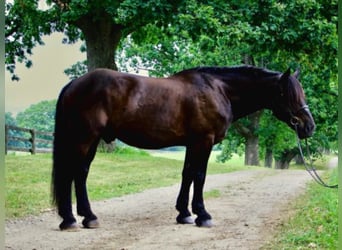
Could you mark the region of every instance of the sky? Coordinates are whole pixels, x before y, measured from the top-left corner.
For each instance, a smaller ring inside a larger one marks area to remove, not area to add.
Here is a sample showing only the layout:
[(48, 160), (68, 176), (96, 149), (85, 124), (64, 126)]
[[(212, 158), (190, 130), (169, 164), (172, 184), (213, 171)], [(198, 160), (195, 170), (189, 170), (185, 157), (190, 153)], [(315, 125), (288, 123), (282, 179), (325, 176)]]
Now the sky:
[(20, 79), (19, 81), (11, 81), (10, 73), (6, 71), (5, 76), (5, 112), (11, 112), (14, 116), (19, 112), (23, 111), (31, 105), (44, 100), (48, 100), (57, 99), (60, 91), (70, 80), (64, 73), (65, 70), (78, 61), (82, 61), (86, 59), (86, 54), (81, 52), (80, 51), (81, 42), (73, 45), (62, 44), (63, 33), (54, 33), (50, 36), (44, 36), (43, 40), (45, 45), (36, 47), (32, 50), (33, 54), (30, 58), (33, 63), (32, 67), (28, 69), (23, 64), (17, 64), (16, 72)]

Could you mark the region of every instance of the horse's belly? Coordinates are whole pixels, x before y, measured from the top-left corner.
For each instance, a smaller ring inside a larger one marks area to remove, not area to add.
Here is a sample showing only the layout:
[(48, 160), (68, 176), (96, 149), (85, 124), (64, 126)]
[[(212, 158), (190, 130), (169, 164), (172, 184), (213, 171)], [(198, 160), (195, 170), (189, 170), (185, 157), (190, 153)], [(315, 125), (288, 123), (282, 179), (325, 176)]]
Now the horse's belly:
[(129, 145), (136, 147), (148, 149), (158, 149), (166, 147), (182, 145), (184, 144), (184, 137), (176, 134), (171, 131), (155, 131), (141, 132), (134, 130), (123, 130), (118, 133), (117, 136), (118, 139)]

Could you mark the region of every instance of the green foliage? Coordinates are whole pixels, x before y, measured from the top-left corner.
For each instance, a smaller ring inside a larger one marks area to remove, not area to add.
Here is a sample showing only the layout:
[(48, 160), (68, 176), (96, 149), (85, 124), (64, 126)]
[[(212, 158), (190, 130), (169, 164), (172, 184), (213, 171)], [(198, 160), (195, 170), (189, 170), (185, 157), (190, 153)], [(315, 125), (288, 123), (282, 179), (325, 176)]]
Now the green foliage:
[[(16, 62), (23, 62), (28, 67), (32, 66), (32, 62), (28, 56), (32, 54), (32, 48), (38, 44), (43, 45), (41, 37), (56, 32), (62, 32), (65, 34), (64, 43), (73, 43), (80, 39), (84, 39), (88, 47), (98, 50), (97, 42), (102, 42), (104, 46), (110, 46), (113, 51), (103, 51), (99, 54), (93, 53), (87, 58), (88, 66), (93, 68), (114, 65), (114, 57), (108, 59), (107, 57), (115, 54), (114, 52), (120, 40), (135, 31), (139, 30), (146, 25), (150, 23), (159, 27), (167, 25), (178, 11), (178, 7), (184, 4), (182, 0), (173, 1), (163, 0), (152, 1), (122, 0), (93, 1), (65, 0), (47, 0), (47, 9), (39, 9), (39, 0), (14, 0), (13, 3), (6, 3), (6, 23), (5, 27), (6, 59), (6, 67), (10, 72), (15, 80), (19, 79), (15, 72)], [(105, 65), (101, 65), (101, 60), (106, 61)], [(108, 39), (109, 44), (105, 43)]]
[(54, 131), (54, 122), (55, 114), (56, 100), (52, 100), (48, 101), (43, 101), (32, 105), (24, 111), (19, 113), (16, 118), (17, 125), (21, 127), (34, 129), (39, 131), (43, 131), (50, 132)]
[(264, 157), (266, 152), (265, 152), (268, 148), (272, 150), (275, 160), (281, 160), (282, 154), (285, 150), (288, 150), (297, 147), (297, 139), (295, 133), (285, 124), (276, 119), (271, 113), (270, 111), (266, 110), (263, 115), (260, 122), (260, 127), (258, 131), (259, 137), (259, 144), (261, 149), (259, 153), (260, 153), (261, 157)]
[(220, 144), (222, 149), (221, 153), (217, 156), (217, 161), (220, 162), (225, 162), (231, 159), (233, 159), (232, 158), (234, 154), (238, 154), (239, 156), (243, 155), (244, 151), (244, 147), (243, 146), (245, 141), (243, 137), (239, 136), (238, 135), (236, 130), (234, 129), (229, 129), (227, 134), (225, 138)]
[[(151, 75), (160, 76), (168, 75), (186, 68), (201, 65), (230, 65), (245, 62), (280, 71), (285, 71), (289, 66), (293, 68), (300, 67), (302, 73), (300, 79), (307, 94), (309, 104), (317, 124), (317, 128), (313, 144), (322, 145), (327, 148), (331, 147), (331, 141), (336, 141), (337, 89), (337, 61), (336, 57), (337, 49), (337, 4), (336, 0), (327, 5), (325, 1), (294, 1), (286, 3), (280, 3), (276, 1), (233, 1), (227, 2), (218, 0), (208, 3), (204, 1), (186, 1), (186, 10), (181, 12), (177, 19), (166, 29), (161, 29), (153, 25), (148, 25), (142, 29), (145, 36), (139, 33), (135, 33), (122, 44), (122, 51), (119, 59), (121, 69), (128, 70), (127, 65), (133, 69), (148, 68)], [(285, 138), (290, 132), (283, 126), (275, 125), (279, 138)], [(262, 136), (267, 136), (267, 129), (263, 131), (254, 131)], [(270, 133), (270, 137), (262, 140), (271, 141), (275, 133)], [(283, 142), (277, 150), (282, 149)]]
[[(296, 205), (296, 215), (284, 224), (274, 240), (261, 249), (325, 249), (338, 249), (338, 212), (338, 191), (335, 189), (330, 189), (324, 188), (312, 182), (309, 186), (307, 193), (299, 199)], [(331, 173), (330, 182), (333, 183), (337, 183), (337, 168)]]
[(14, 118), (12, 113), (8, 112), (6, 112), (5, 115), (5, 124), (8, 125), (14, 125), (14, 126), (16, 125), (16, 121), (15, 118)]
[(87, 62), (85, 61), (81, 62), (77, 62), (76, 64), (74, 64), (69, 68), (64, 70), (64, 72), (68, 77), (69, 75), (70, 80), (73, 80), (87, 73)]
[[(149, 73), (154, 76), (165, 76), (184, 69), (201, 65), (227, 65), (240, 63), (241, 57), (237, 55), (236, 47), (230, 45), (232, 43), (236, 44), (238, 41), (233, 39), (233, 33), (244, 31), (243, 27), (239, 27), (233, 24), (227, 25), (229, 20), (234, 20), (232, 13), (225, 13), (220, 10), (216, 9), (214, 5), (204, 4), (199, 1), (191, 1), (186, 1), (186, 7), (167, 28), (160, 28), (154, 25), (147, 25), (141, 31), (133, 33), (131, 37), (122, 42), (121, 52), (118, 57), (121, 69), (126, 70), (130, 67), (138, 71), (139, 68), (145, 68), (149, 69)], [(217, 2), (217, 8), (226, 8), (226, 2)], [(222, 24), (222, 20), (226, 20), (226, 24)]]
[[(24, 62), (28, 67), (33, 63), (27, 58), (35, 44), (42, 44), (41, 35), (57, 31), (64, 32), (65, 36), (64, 42), (72, 43), (79, 39), (92, 40), (84, 30), (93, 31), (101, 30), (97, 25), (101, 21), (115, 27), (116, 35), (115, 44), (109, 46), (115, 50), (120, 41), (120, 49), (116, 55), (116, 59), (120, 64), (120, 69), (127, 71), (133, 68), (137, 71), (142, 68), (149, 69), (149, 73), (154, 76), (165, 76), (192, 66), (207, 65), (223, 66), (247, 63), (280, 71), (286, 70), (289, 66), (293, 69), (299, 67), (302, 73), (300, 79), (307, 95), (309, 104), (317, 125), (316, 132), (310, 143), (312, 150), (320, 153), (324, 149), (336, 149), (337, 129), (337, 0), (305, 1), (301, 0), (282, 2), (273, 0), (261, 1), (225, 1), (221, 0), (207, 1), (184, 0), (172, 1), (163, 0), (153, 1), (122, 0), (90, 1), (48, 0), (48, 9), (42, 10), (38, 8), (38, 0), (18, 0), (6, 4), (6, 65), (16, 79), (14, 72), (16, 62)], [(267, 146), (272, 145), (276, 158), (282, 151), (293, 147), (292, 133), (283, 125), (278, 124), (269, 118), (270, 114), (266, 113), (261, 120), (262, 126), (251, 131), (259, 136), (262, 156)], [(226, 160), (234, 152), (239, 152), (245, 140), (239, 138), (238, 131), (233, 127), (230, 131), (231, 135), (222, 145), (227, 154), (221, 157)], [(86, 71), (86, 67), (81, 62), (66, 72), (73, 79)], [(107, 54), (98, 54), (96, 64), (104, 60)], [(227, 150), (224, 145), (232, 147), (236, 151)], [(265, 124), (272, 124), (265, 129)]]
[[(127, 70), (127, 65), (136, 70), (140, 68), (148, 68), (150, 74), (156, 76), (165, 76), (184, 69), (200, 65), (231, 65), (243, 63), (247, 63), (283, 72), (289, 67), (301, 69), (301, 81), (317, 126), (314, 136), (310, 141), (310, 149), (319, 155), (324, 149), (335, 149), (337, 137), (337, 37), (337, 4), (336, 0), (327, 5), (325, 1), (295, 1), (284, 3), (280, 3), (276, 1), (232, 1), (228, 2), (219, 0), (208, 3), (204, 1), (187, 1), (186, 11), (182, 12), (176, 21), (165, 30), (152, 25), (143, 28), (146, 37), (133, 35), (123, 43), (120, 61), (122, 69)], [(262, 116), (260, 127), (249, 130), (259, 136), (260, 144), (260, 155), (264, 157), (266, 149), (271, 147), (276, 159), (280, 159), (285, 151), (293, 149), (296, 145), (296, 139), (293, 131), (289, 130), (287, 126), (276, 121), (268, 111)], [(236, 127), (232, 127), (222, 145), (223, 152), (219, 159), (223, 161), (227, 159), (234, 153), (240, 153), (245, 141), (241, 136)], [(248, 120), (242, 119), (238, 126), (245, 126)]]

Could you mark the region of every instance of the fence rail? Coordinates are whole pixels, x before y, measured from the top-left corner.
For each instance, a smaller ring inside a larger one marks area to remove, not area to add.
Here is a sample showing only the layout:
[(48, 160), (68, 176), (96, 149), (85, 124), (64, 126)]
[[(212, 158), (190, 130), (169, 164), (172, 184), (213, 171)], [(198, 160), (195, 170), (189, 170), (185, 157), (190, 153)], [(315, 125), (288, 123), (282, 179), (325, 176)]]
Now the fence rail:
[[(7, 154), (8, 151), (12, 151), (29, 152), (32, 154), (41, 153), (48, 153), (52, 151), (53, 136), (53, 132), (48, 132), (38, 131), (33, 129), (23, 128), (11, 125), (5, 125), (5, 153)], [(11, 135), (14, 131), (28, 135), (29, 134), (27, 138), (23, 135)], [(24, 146), (20, 145), (12, 145), (15, 144), (24, 144)], [(45, 136), (51, 138), (41, 138)], [(41, 147), (41, 144), (44, 144), (44, 147)]]

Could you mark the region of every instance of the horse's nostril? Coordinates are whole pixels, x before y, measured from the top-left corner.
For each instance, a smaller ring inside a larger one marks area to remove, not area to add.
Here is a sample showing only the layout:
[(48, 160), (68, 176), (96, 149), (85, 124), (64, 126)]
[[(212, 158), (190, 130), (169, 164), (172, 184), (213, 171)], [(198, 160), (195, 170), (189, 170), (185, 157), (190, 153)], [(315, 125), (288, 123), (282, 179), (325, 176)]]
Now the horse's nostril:
[(307, 124), (304, 129), (307, 134), (312, 134), (314, 132), (315, 128), (315, 124)]

